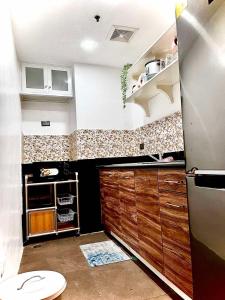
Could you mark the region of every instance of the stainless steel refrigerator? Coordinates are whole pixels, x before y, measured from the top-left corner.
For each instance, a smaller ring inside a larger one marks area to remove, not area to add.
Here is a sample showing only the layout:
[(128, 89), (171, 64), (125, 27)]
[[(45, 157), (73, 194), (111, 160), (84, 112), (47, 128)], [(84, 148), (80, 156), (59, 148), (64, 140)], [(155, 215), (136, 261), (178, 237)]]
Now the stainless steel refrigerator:
[(180, 65), (182, 100), (182, 106), (186, 161), (190, 223), (193, 274), (194, 300), (225, 300), (225, 0), (189, 0), (186, 8), (177, 20), (178, 42)]

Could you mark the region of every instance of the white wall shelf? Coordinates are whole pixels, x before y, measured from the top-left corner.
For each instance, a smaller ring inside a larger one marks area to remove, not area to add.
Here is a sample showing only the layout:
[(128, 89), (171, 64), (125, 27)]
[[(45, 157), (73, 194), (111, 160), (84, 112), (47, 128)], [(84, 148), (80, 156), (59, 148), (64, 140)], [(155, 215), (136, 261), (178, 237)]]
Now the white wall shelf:
[(179, 69), (178, 60), (175, 60), (169, 65), (167, 67), (157, 74), (143, 85), (136, 91), (127, 98), (126, 102), (129, 103), (134, 103), (134, 102), (143, 106), (145, 110), (146, 114), (146, 116), (150, 116), (149, 108), (146, 104), (145, 101), (157, 95), (161, 92), (163, 92), (167, 94), (167, 95), (170, 99), (171, 103), (173, 103), (173, 95), (172, 91), (173, 85), (179, 82)]
[(165, 32), (148, 48), (146, 50), (137, 60), (130, 69), (129, 72), (129, 76), (137, 81), (140, 74), (145, 71), (145, 63), (154, 58), (160, 58), (170, 52), (171, 45), (176, 35), (176, 25), (174, 24)]
[(178, 59), (173, 60), (171, 64), (168, 65), (162, 70), (149, 80), (142, 85), (139, 89), (132, 93), (131, 92), (131, 86), (137, 83), (140, 75), (145, 72), (145, 65), (149, 60), (154, 59), (164, 59), (167, 54), (171, 54), (172, 46), (173, 41), (176, 36), (176, 24), (174, 24), (155, 41), (143, 54), (137, 61), (129, 70), (128, 74), (128, 78), (130, 94), (127, 96), (126, 103), (136, 103), (142, 107), (145, 111), (146, 117), (150, 117), (151, 114), (150, 109), (149, 100), (159, 94), (162, 93), (168, 97), (170, 101), (170, 103), (174, 103), (173, 92), (173, 86), (179, 82), (179, 66)]

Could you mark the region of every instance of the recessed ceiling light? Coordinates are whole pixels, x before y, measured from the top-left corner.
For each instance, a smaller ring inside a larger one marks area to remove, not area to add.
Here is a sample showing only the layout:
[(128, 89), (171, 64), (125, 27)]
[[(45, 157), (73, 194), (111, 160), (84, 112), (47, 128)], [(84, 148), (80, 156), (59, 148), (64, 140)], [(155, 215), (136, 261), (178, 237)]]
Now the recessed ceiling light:
[(86, 51), (91, 51), (95, 50), (98, 46), (98, 43), (95, 41), (90, 39), (86, 39), (82, 41), (80, 45), (82, 49), (84, 49)]

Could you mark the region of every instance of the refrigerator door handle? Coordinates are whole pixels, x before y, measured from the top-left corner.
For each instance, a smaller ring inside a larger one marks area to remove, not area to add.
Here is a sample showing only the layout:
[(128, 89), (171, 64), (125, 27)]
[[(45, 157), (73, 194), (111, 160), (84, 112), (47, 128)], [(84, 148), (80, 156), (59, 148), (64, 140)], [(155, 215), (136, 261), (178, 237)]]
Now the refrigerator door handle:
[(194, 174), (197, 175), (215, 175), (224, 176), (225, 174), (225, 170), (195, 170)]
[(225, 188), (225, 170), (196, 170), (194, 176), (192, 173), (191, 175), (187, 174), (187, 180), (188, 178), (192, 178), (194, 179), (194, 183), (196, 187), (202, 187), (207, 188), (224, 190)]

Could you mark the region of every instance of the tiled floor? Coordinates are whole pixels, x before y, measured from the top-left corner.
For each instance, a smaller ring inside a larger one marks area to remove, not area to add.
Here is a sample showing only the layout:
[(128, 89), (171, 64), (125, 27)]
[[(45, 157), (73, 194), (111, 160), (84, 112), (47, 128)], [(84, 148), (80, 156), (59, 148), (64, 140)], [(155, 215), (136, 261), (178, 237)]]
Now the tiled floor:
[(25, 246), (20, 272), (24, 272), (38, 270), (51, 270), (61, 272), (65, 277), (68, 284), (66, 289), (62, 295), (56, 299), (60, 300), (95, 300), (99, 299), (110, 300), (118, 300), (122, 299), (127, 300), (167, 300), (171, 299), (140, 267), (131, 260), (119, 263), (111, 264), (93, 268), (88, 265), (86, 260), (80, 250), (79, 245), (107, 240), (109, 238), (103, 233), (96, 233), (98, 234), (87, 235), (50, 241), (42, 243), (40, 247), (34, 248), (34, 245)]

